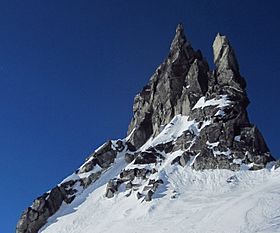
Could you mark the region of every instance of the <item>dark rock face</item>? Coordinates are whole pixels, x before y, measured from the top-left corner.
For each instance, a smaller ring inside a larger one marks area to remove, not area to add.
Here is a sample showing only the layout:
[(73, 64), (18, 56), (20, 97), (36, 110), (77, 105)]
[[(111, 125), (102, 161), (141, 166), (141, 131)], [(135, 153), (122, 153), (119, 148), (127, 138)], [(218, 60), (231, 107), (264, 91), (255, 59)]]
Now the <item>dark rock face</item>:
[(178, 114), (188, 115), (191, 109), (195, 104), (198, 99), (206, 93), (208, 86), (208, 72), (209, 70), (207, 62), (203, 58), (200, 51), (194, 51), (189, 42), (185, 37), (182, 25), (181, 24), (177, 27), (175, 37), (172, 43), (168, 57), (158, 68), (155, 73), (151, 78), (149, 83), (144, 88), (135, 98), (133, 108), (134, 115), (129, 127), (128, 134), (132, 133), (129, 141), (137, 148), (144, 144), (151, 136), (156, 136), (166, 124), (170, 122), (173, 117)]
[(37, 233), (42, 226), (46, 223), (48, 218), (54, 214), (60, 207), (63, 201), (67, 203), (71, 203), (75, 197), (74, 194), (77, 191), (73, 187), (76, 182), (72, 181), (64, 183), (59, 186), (57, 186), (47, 193), (44, 194), (33, 202), (32, 206), (27, 208), (23, 213), (17, 225), (16, 230), (17, 233)]
[[(69, 180), (62, 183), (41, 196), (34, 200), (32, 205), (25, 210), (22, 214), (16, 228), (16, 233), (37, 233), (42, 226), (46, 224), (48, 218), (54, 214), (59, 209), (63, 202), (68, 204), (72, 202), (75, 198), (78, 193), (77, 186), (81, 189), (87, 188), (90, 184), (94, 182), (101, 176), (102, 172), (106, 169), (113, 163), (118, 154), (124, 151), (133, 155), (135, 149), (133, 145), (129, 143), (125, 143), (120, 140), (115, 142), (109, 141), (107, 142), (90, 156), (80, 169), (79, 168), (76, 172), (77, 175), (85, 173), (89, 173), (89, 175), (83, 178), (78, 178), (74, 180)], [(111, 197), (116, 190), (111, 187), (106, 195), (106, 196)], [(94, 172), (93, 172), (97, 165), (100, 169)], [(111, 190), (113, 192), (110, 194)]]
[(81, 169), (80, 168), (79, 173), (83, 173), (91, 171), (97, 164), (102, 168), (107, 168), (109, 167), (112, 162), (113, 164), (115, 157), (116, 159), (117, 151), (121, 151), (124, 149), (124, 145), (120, 142), (116, 145), (118, 145), (118, 147), (114, 149), (112, 147), (112, 142), (110, 141), (108, 141), (97, 151), (90, 156), (94, 158), (85, 163)]
[[(257, 128), (249, 122), (247, 114), (246, 108), (249, 103), (245, 89), (246, 85), (245, 81), (240, 75), (237, 61), (232, 48), (227, 38), (218, 34), (213, 44), (214, 56), (214, 61), (216, 65), (216, 69), (211, 76), (212, 81), (209, 83), (209, 87), (206, 96), (206, 100), (226, 98), (229, 102), (226, 106), (220, 107), (210, 106), (203, 108), (196, 108), (190, 113), (190, 117), (197, 120), (208, 119), (212, 123), (201, 130), (200, 137), (195, 139), (192, 149), (198, 156), (193, 164), (194, 169), (212, 169), (219, 168), (235, 170), (239, 169), (240, 162), (251, 165), (251, 169), (259, 169), (264, 168), (266, 164), (274, 159), (271, 155), (267, 146), (261, 134)], [(211, 146), (211, 143), (218, 143), (214, 146)]]
[[(249, 121), (246, 109), (249, 103), (246, 91), (246, 82), (239, 72), (239, 66), (234, 51), (226, 37), (218, 34), (215, 39), (213, 44), (214, 62), (217, 68), (211, 72), (200, 51), (195, 51), (184, 35), (182, 24), (176, 28), (176, 34), (171, 46), (168, 57), (159, 67), (151, 78), (149, 83), (135, 98), (133, 109), (134, 115), (129, 127), (128, 134), (131, 134), (130, 142), (137, 148), (143, 145), (148, 138), (157, 136), (163, 127), (176, 115), (180, 114), (188, 116), (190, 120), (195, 120), (202, 127), (199, 136), (190, 131), (185, 131), (183, 135), (171, 143), (172, 151), (181, 150), (189, 152), (197, 156), (192, 166), (195, 170), (216, 168), (238, 170), (242, 163), (247, 164), (252, 170), (264, 168), (267, 163), (274, 160), (259, 130)], [(184, 166), (188, 158), (182, 157), (175, 161)], [(158, 145), (156, 149), (161, 149), (163, 145)]]

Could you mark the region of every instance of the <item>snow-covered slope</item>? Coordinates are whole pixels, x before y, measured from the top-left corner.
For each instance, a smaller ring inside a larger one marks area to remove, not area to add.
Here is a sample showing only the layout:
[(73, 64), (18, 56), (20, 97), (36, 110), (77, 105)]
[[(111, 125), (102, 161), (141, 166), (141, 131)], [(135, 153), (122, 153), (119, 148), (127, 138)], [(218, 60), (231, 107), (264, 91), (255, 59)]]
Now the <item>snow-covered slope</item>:
[(128, 197), (122, 192), (110, 199), (104, 197), (105, 184), (112, 175), (117, 173), (118, 168), (124, 164), (118, 164), (97, 182), (92, 185), (69, 205), (64, 204), (56, 214), (49, 218), (48, 223), (40, 232), (45, 233), (93, 233), (120, 232), (124, 233), (161, 232), (215, 233), (258, 232), (280, 232), (280, 169), (273, 171), (266, 169), (255, 171), (241, 171), (235, 172), (227, 170), (216, 170), (194, 171), (189, 167), (171, 166), (167, 163), (165, 167), (161, 172), (161, 177), (166, 181), (165, 186), (159, 189), (151, 202), (136, 201), (136, 192)]
[[(159, 233), (164, 232), (222, 233), (251, 232), (280, 232), (280, 169), (274, 170), (273, 163), (268, 164), (266, 169), (255, 171), (246, 170), (234, 171), (219, 169), (212, 170), (196, 171), (191, 168), (193, 158), (187, 166), (183, 167), (176, 163), (171, 164), (174, 159), (184, 152), (178, 149), (178, 151), (164, 154), (165, 160), (161, 163), (151, 165), (147, 164), (142, 165), (128, 164), (124, 162), (124, 153), (121, 153), (109, 169), (94, 183), (85, 190), (70, 204), (63, 204), (57, 213), (48, 219), (48, 223), (39, 231), (43, 233), (98, 233), (115, 232), (130, 233), (153, 232)], [(161, 179), (163, 182), (153, 195), (153, 200), (149, 202), (144, 201), (144, 197), (137, 197), (138, 191), (143, 192), (148, 185), (148, 180), (140, 180), (134, 179), (133, 183), (138, 183), (138, 187), (128, 196), (128, 190), (121, 186), (118, 193), (109, 199), (105, 195), (106, 185), (110, 179), (117, 176), (124, 169), (133, 169), (134, 167), (147, 169), (156, 168), (158, 172), (149, 176), (149, 180), (154, 179)], [(184, 130), (191, 128), (197, 131), (195, 122), (188, 121), (186, 117), (177, 115), (156, 138), (147, 142), (140, 150), (178, 138)]]

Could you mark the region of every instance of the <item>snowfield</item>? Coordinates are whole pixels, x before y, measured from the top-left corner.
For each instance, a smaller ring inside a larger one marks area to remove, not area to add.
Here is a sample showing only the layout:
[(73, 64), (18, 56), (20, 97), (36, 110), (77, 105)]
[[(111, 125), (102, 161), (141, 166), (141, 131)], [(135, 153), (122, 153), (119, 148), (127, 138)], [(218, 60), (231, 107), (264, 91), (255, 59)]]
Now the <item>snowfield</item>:
[(280, 232), (280, 170), (266, 169), (255, 171), (242, 171), (236, 172), (225, 170), (194, 171), (189, 167), (184, 168), (178, 165), (167, 166), (160, 173), (165, 183), (157, 192), (150, 203), (136, 199), (136, 193), (126, 198), (123, 191), (112, 199), (104, 198), (106, 182), (126, 165), (119, 159), (113, 167), (109, 170), (96, 182), (87, 189), (69, 205), (63, 205), (57, 213), (49, 219), (48, 224), (42, 228), (41, 233), (100, 233), (113, 232), (132, 233), (153, 232), (160, 233), (165, 232), (214, 233)]

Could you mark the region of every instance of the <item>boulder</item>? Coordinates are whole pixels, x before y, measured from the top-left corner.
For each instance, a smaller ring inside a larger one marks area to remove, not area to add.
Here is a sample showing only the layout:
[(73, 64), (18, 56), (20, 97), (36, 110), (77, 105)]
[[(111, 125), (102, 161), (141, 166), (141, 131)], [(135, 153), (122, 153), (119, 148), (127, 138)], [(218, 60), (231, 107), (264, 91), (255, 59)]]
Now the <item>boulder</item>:
[(134, 164), (143, 164), (156, 163), (157, 161), (157, 157), (154, 153), (150, 152), (141, 152), (135, 159)]
[(63, 201), (67, 198), (64, 194), (60, 187), (57, 186), (54, 188), (49, 192), (44, 194), (40, 197), (33, 201), (32, 205), (25, 210), (22, 214), (19, 221), (18, 222), (16, 228), (16, 233), (37, 233), (40, 228), (44, 225), (46, 224), (48, 218), (54, 214), (60, 207)]
[(146, 198), (145, 196), (145, 201), (149, 202), (150, 201), (152, 200), (152, 197), (154, 193), (152, 190), (149, 190), (147, 193)]
[(118, 190), (118, 182), (117, 184), (116, 180), (110, 180), (107, 184), (105, 196), (108, 198), (112, 198), (114, 196), (114, 192), (115, 194)]
[(280, 166), (280, 160), (277, 160), (274, 166), (274, 169), (278, 169)]
[(180, 158), (179, 163), (180, 165), (184, 167), (184, 165), (185, 167), (190, 159), (190, 155), (192, 155), (192, 154), (188, 152), (184, 152)]
[(130, 163), (134, 160), (135, 156), (135, 155), (130, 153), (126, 153), (124, 158), (126, 162), (126, 163)]

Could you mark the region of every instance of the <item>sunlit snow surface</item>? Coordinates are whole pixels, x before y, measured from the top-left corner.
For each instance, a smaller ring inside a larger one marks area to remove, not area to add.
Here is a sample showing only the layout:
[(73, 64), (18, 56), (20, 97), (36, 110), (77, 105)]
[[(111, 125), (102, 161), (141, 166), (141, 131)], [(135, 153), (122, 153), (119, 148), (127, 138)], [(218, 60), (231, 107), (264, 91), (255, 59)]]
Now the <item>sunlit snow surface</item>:
[[(213, 170), (195, 171), (190, 168), (191, 162), (184, 168), (177, 164), (171, 165), (171, 161), (183, 152), (181, 150), (165, 155), (166, 159), (158, 168), (158, 172), (149, 178), (160, 179), (164, 181), (163, 185), (159, 186), (150, 203), (136, 197), (136, 190), (129, 197), (125, 196), (126, 192), (121, 191), (111, 199), (105, 198), (106, 183), (119, 174), (122, 169), (136, 165), (126, 164), (123, 158), (123, 154), (119, 155), (112, 167), (102, 174), (101, 178), (87, 188), (69, 205), (63, 204), (59, 211), (49, 219), (48, 224), (41, 229), (40, 233), (138, 233), (147, 232), (160, 233), (164, 232), (177, 233), (223, 233), (280, 232), (280, 169), (274, 170), (269, 168), (257, 171), (244, 170), (237, 172), (226, 170)], [(147, 142), (142, 149), (159, 143), (173, 140), (181, 135), (185, 129), (191, 130), (196, 134), (200, 133), (194, 121), (190, 121), (185, 117), (177, 115), (156, 138)]]
[[(122, 193), (111, 199), (104, 198), (105, 183), (108, 179), (121, 165), (120, 163), (115, 169), (94, 184), (70, 205), (65, 205), (53, 216), (49, 220), (49, 224), (40, 232), (47, 233), (88, 233), (117, 232), (130, 233), (153, 232), (193, 232), (212, 233), (249, 232), (280, 232), (280, 170), (271, 171), (267, 170), (234, 172), (225, 170), (218, 170), (198, 172), (178, 166), (168, 166), (165, 170), (165, 177), (167, 182), (163, 197), (159, 198), (155, 197), (151, 202), (142, 202), (136, 199), (135, 194), (127, 198)], [(227, 179), (236, 174), (236, 178), (232, 183), (228, 183)]]

